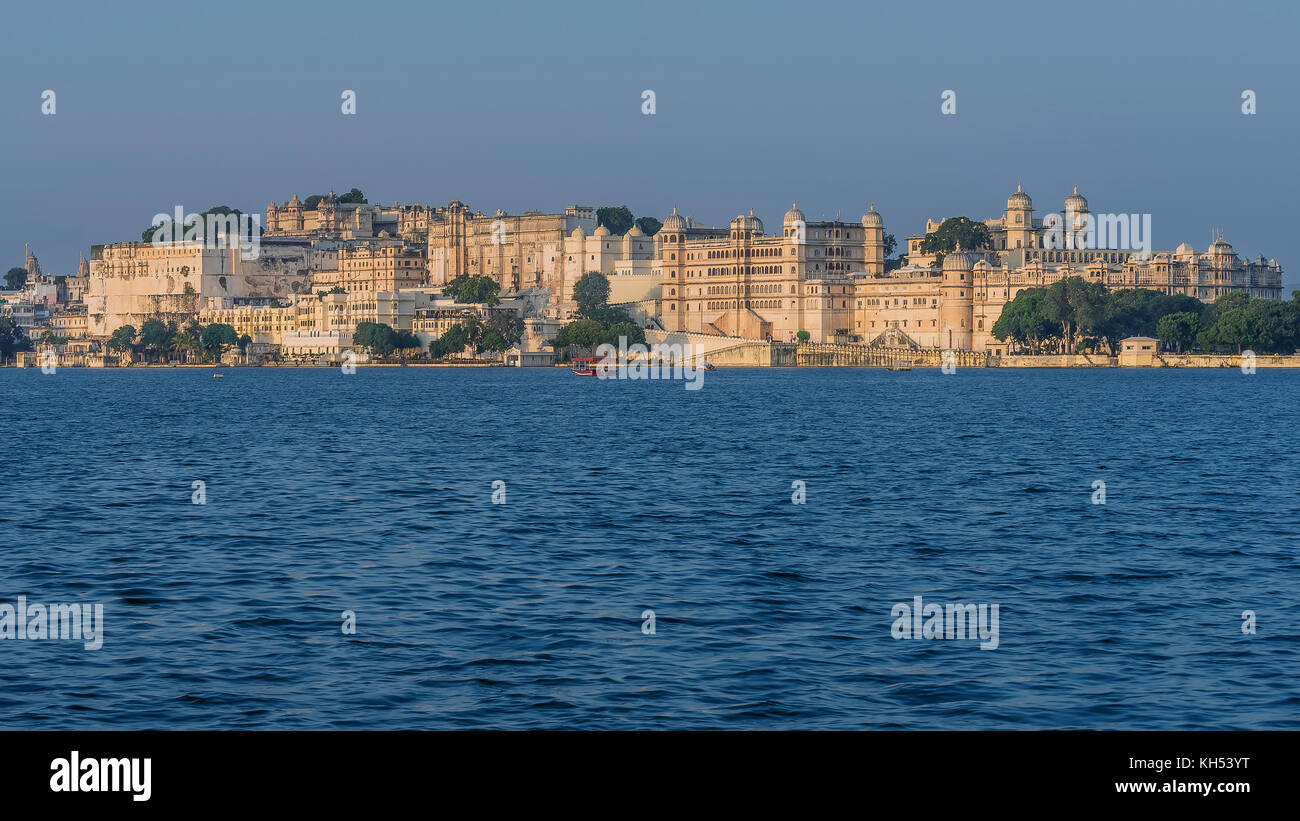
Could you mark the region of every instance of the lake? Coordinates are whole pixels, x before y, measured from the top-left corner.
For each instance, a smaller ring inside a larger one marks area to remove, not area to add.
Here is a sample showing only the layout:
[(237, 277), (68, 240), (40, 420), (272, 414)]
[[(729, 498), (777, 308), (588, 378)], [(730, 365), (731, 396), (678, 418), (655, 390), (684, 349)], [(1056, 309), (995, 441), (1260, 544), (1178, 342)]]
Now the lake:
[[(7, 563), (0, 603), (102, 603), (105, 630), (98, 650), (75, 640), (0, 640), (0, 718), (5, 729), (410, 728), (1300, 729), (1300, 565), (1296, 532), (1300, 372), (1287, 370), (985, 370), (757, 369), (708, 372), (701, 391), (673, 382), (583, 380), (562, 369), (363, 368), (359, 369), (230, 369), (220, 381), (202, 369), (0, 370), (0, 417), (9, 459), (0, 482), (0, 513)], [(925, 603), (997, 605), (996, 649), (977, 638), (894, 638), (921, 622), (893, 615), (920, 596)]]

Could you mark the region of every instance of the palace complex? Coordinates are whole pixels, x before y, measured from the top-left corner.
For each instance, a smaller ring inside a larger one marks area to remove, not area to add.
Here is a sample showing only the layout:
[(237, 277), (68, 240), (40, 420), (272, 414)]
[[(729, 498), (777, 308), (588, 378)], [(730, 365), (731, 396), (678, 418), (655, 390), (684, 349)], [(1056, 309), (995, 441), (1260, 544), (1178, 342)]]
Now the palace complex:
[(1203, 252), (1184, 243), (1171, 251), (1141, 251), (1076, 242), (1072, 229), (1061, 243), (1059, 228), (1117, 221), (1113, 214), (1094, 217), (1076, 187), (1059, 210), (1036, 215), (1030, 195), (1017, 186), (999, 215), (982, 221), (991, 242), (981, 249), (926, 254), (923, 240), (943, 223), (933, 219), (903, 242), (901, 259), (886, 259), (893, 241), (874, 205), (858, 220), (809, 221), (795, 204), (771, 232), (751, 210), (722, 227), (710, 227), (673, 209), (653, 237), (635, 227), (613, 236), (590, 207), (570, 206), (561, 213), (484, 214), (455, 199), (441, 207), (344, 203), (334, 195), (269, 204), (258, 250), (181, 242), (167, 246), (135, 241), (93, 246), (74, 277), (48, 277), (28, 252), (29, 281), (22, 292), (0, 293), (0, 308), (31, 332), (47, 325), (63, 335), (104, 338), (123, 325), (140, 327), (146, 319), (229, 323), (258, 343), (300, 353), (335, 353), (347, 347), (356, 322), (381, 322), (431, 340), (470, 311), (486, 317), (487, 308), (452, 304), (440, 296), (442, 286), (459, 275), (490, 277), (498, 283), (505, 308), (530, 319), (529, 340), (538, 346), (573, 316), (573, 286), (586, 272), (599, 271), (610, 280), (610, 299), (650, 327), (727, 337), (789, 341), (805, 330), (812, 341), (1002, 351), (991, 330), (1005, 306), (1020, 291), (1076, 275), (1114, 289), (1145, 288), (1210, 301), (1234, 291), (1271, 299), (1282, 297), (1282, 269), (1275, 260), (1240, 258), (1221, 235)]

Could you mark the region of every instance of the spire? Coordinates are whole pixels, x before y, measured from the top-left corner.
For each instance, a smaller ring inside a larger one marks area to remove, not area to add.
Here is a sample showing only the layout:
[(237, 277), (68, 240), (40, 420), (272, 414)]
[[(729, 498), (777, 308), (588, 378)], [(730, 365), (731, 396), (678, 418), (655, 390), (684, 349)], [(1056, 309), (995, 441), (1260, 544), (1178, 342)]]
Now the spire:
[[(1022, 193), (1022, 186), (1021, 182), (1018, 182), (1017, 187), (1017, 193)], [(1077, 191), (1077, 187), (1076, 185), (1076, 189)]]
[(1078, 188), (1076, 183), (1073, 188), (1073, 193), (1074, 195), (1078, 195)]

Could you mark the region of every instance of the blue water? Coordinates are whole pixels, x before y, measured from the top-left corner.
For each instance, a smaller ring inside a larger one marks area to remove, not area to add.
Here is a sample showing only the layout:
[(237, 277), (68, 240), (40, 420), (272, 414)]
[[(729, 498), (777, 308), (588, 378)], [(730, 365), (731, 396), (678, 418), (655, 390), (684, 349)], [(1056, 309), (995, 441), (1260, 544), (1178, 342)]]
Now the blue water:
[[(0, 478), (0, 524), (6, 560), (0, 602), (103, 602), (107, 633), (98, 651), (73, 641), (0, 641), (0, 728), (285, 728), (1300, 728), (1300, 565), (1296, 530), (1300, 371), (1185, 371), (929, 370), (740, 370), (711, 372), (698, 392), (677, 383), (598, 381), (546, 369), (232, 370), (219, 382), (203, 370), (0, 371), (0, 423), (8, 457)], [(893, 639), (891, 607), (919, 595), (929, 602), (998, 603), (999, 642)], [(1242, 610), (1256, 611), (1257, 634), (1242, 634)], [(343, 610), (356, 612), (356, 635), (342, 633)], [(206, 482), (206, 505), (192, 504), (193, 481)], [(1106, 482), (1106, 505), (1092, 504), (1094, 480)], [(792, 504), (793, 481), (806, 482), (806, 504)], [(506, 482), (505, 505), (492, 504), (493, 481)], [(655, 634), (642, 634), (642, 611), (655, 611)]]

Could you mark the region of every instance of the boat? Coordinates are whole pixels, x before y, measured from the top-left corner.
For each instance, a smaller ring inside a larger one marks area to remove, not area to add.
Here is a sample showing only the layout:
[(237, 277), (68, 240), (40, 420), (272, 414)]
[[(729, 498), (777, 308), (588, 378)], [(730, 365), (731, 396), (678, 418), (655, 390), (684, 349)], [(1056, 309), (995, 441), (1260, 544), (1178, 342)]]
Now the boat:
[(706, 371), (715, 371), (717, 367), (706, 361), (702, 360), (696, 365), (696, 370), (702, 369)]
[(213, 373), (212, 376), (213, 379), (222, 379), (224, 378), (224, 374), (217, 372), (219, 373)]
[(593, 377), (597, 375), (596, 364), (602, 360), (597, 357), (576, 357), (571, 360), (571, 370), (574, 375), (588, 377)]
[(888, 371), (912, 371), (912, 361), (909, 359), (892, 359), (886, 366)]

